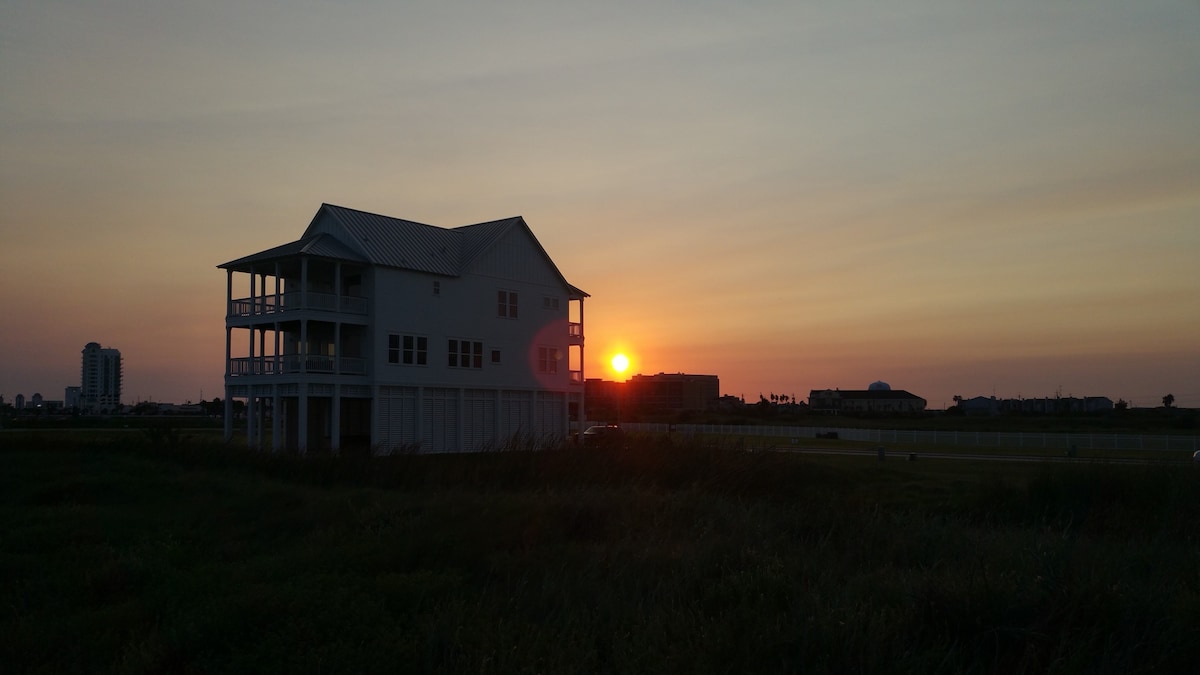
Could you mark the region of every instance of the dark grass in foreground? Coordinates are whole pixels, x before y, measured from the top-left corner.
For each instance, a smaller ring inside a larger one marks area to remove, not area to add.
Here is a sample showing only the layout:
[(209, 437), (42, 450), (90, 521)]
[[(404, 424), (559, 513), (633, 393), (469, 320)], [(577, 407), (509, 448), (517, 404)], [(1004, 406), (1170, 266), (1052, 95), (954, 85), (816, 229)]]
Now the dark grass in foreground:
[(1190, 672), (1200, 660), (1200, 472), (1184, 467), (990, 465), (829, 460), (701, 445), (644, 444), (619, 452), (511, 452), (480, 455), (297, 459), (156, 439), (156, 444), (6, 447), (0, 454), (0, 660), (6, 672), (595, 672), (1087, 672)]

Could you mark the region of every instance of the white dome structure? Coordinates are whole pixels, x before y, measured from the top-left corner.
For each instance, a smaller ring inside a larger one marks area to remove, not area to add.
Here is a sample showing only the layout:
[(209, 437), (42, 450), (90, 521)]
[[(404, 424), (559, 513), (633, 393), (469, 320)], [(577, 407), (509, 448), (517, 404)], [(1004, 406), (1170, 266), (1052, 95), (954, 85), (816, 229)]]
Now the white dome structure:
[(890, 385), (886, 382), (881, 380), (871, 383), (868, 387), (868, 391), (890, 391), (891, 389)]

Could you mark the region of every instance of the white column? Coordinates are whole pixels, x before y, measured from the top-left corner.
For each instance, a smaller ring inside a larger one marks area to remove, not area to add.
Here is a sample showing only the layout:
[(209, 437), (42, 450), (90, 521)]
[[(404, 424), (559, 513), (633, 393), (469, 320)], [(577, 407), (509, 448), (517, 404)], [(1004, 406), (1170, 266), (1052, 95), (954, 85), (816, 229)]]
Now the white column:
[(340, 384), (335, 383), (333, 389), (331, 417), (331, 449), (336, 452), (340, 449), (340, 416), (341, 411), (340, 406)]
[(297, 445), (299, 453), (302, 455), (306, 454), (308, 438), (308, 400), (307, 391), (308, 387), (306, 383), (299, 384), (297, 419)]
[(278, 453), (282, 448), (283, 439), (282, 428), (281, 399), (278, 392), (278, 384), (272, 384), (272, 402), (271, 419), (272, 441), (272, 450)]
[(247, 398), (247, 415), (246, 442), (248, 447), (254, 448), (258, 447), (256, 429), (257, 425), (256, 406), (256, 399), (253, 389), (253, 384), (249, 388), (249, 394)]
[(224, 428), (225, 442), (228, 443), (232, 441), (233, 431), (233, 410), (232, 399), (230, 395), (230, 387), (226, 384), (225, 391), (225, 398), (223, 402), (224, 408)]

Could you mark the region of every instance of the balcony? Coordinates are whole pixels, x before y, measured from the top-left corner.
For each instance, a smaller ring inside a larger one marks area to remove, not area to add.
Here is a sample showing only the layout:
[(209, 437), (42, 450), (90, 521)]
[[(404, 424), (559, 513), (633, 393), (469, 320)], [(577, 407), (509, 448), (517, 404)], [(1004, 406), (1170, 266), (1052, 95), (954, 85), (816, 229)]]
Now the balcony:
[(584, 383), (583, 372), (582, 370), (569, 370), (569, 380), (571, 384), (576, 385), (580, 385)]
[(568, 325), (568, 337), (572, 343), (582, 343), (584, 338), (583, 324), (578, 322), (570, 322)]
[(364, 315), (368, 313), (368, 302), (366, 298), (353, 296), (339, 296), (327, 293), (307, 292), (302, 303), (301, 291), (291, 291), (286, 293), (265, 295), (251, 298), (233, 299), (229, 301), (228, 316), (235, 317), (261, 316), (303, 310), (312, 310)]
[(278, 356), (238, 357), (229, 359), (229, 372), (231, 377), (311, 373), (354, 375), (365, 375), (367, 371), (366, 359), (354, 357), (339, 357), (316, 355), (287, 354)]

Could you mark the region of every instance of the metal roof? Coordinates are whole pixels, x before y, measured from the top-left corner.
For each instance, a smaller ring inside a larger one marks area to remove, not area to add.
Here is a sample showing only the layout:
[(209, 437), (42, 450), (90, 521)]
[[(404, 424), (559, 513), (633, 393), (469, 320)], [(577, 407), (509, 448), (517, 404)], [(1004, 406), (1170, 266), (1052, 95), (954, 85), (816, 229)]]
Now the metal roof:
[(515, 228), (523, 231), (566, 287), (572, 298), (590, 297), (587, 293), (569, 284), (520, 216), (448, 229), (323, 203), (301, 239), (223, 264), (219, 268), (235, 268), (301, 254), (387, 266), (447, 276), (460, 276), (477, 259)]
[(450, 276), (458, 276), (463, 237), (452, 230), (327, 204), (323, 204), (314, 222), (324, 213), (334, 219), (366, 254), (370, 263)]
[(219, 265), (218, 268), (234, 268), (248, 266), (256, 263), (267, 262), (302, 254), (326, 258), (359, 262), (367, 262), (362, 256), (356, 253), (332, 236), (327, 234), (318, 234), (310, 236)]

